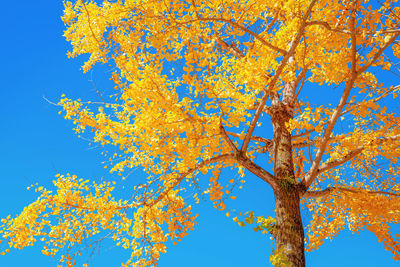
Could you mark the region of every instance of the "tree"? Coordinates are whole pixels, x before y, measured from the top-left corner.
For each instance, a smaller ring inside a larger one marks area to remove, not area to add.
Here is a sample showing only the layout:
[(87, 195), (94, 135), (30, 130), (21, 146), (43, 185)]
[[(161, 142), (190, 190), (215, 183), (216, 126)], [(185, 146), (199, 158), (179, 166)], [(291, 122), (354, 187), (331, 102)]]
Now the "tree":
[[(123, 266), (155, 266), (161, 253), (166, 253), (166, 243), (179, 241), (194, 227), (196, 215), (191, 212), (190, 200), (183, 197), (182, 192), (191, 186), (199, 189), (193, 200), (208, 195), (218, 209), (224, 210), (226, 197), (231, 196), (237, 180), (224, 179), (220, 174), (224, 168), (235, 168), (241, 177), (256, 176), (272, 186), (276, 202), (276, 217), (257, 216), (251, 211), (234, 218), (239, 225), (254, 224), (256, 231), (269, 232), (277, 243), (271, 259), (276, 266), (305, 266), (304, 249), (305, 238), (300, 205), (315, 213), (308, 226), (307, 249), (317, 249), (326, 238), (332, 238), (346, 226), (354, 232), (366, 229), (374, 233), (394, 255), (395, 260), (400, 259), (400, 245), (391, 232), (390, 224), (400, 222), (399, 146), (400, 130), (396, 99), (400, 86), (380, 82), (386, 73), (399, 71), (393, 61), (400, 56), (400, 9), (395, 0), (370, 3), (366, 1), (283, 1), (279, 0), (257, 1), (160, 1), (130, 0), (101, 3), (79, 1), (65, 3), (63, 20), (67, 27), (64, 35), (73, 47), (70, 57), (86, 54), (91, 55), (83, 67), (85, 73), (97, 63), (110, 63), (116, 68), (111, 77), (117, 90), (108, 103), (102, 95), (99, 103), (75, 101), (63, 96), (58, 105), (63, 107), (66, 119), (74, 120), (77, 134), (92, 132), (94, 140), (106, 147), (115, 146), (118, 150), (110, 156), (110, 171), (123, 175), (133, 168), (142, 167), (148, 174), (147, 180), (136, 185), (130, 198), (118, 201), (112, 196), (115, 182), (90, 182), (71, 175), (59, 175), (54, 184), (57, 190), (53, 192), (34, 184), (40, 196), (16, 217), (3, 219), (1, 231), (10, 248), (21, 248), (32, 245), (38, 239), (46, 243), (42, 253), (52, 256), (62, 250), (60, 262), (70, 266), (81, 252), (84, 239), (90, 244), (98, 233), (104, 233), (103, 238), (110, 236), (119, 245), (132, 250), (132, 256)], [(314, 94), (334, 95), (336, 102), (331, 105), (312, 102)], [(101, 105), (97, 110), (88, 108), (93, 104)], [(204, 188), (204, 178), (210, 183)]]

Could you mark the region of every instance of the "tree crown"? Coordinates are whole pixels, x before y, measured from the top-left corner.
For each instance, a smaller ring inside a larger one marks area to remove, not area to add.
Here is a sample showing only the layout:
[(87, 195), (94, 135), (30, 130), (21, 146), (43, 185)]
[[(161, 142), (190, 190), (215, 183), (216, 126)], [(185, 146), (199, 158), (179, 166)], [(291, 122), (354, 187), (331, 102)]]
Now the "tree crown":
[[(89, 182), (72, 175), (60, 175), (54, 183), (57, 190), (53, 192), (38, 186), (40, 197), (15, 218), (4, 219), (2, 230), (11, 247), (21, 248), (31, 245), (40, 237), (46, 244), (42, 253), (53, 256), (62, 248), (68, 248), (104, 230), (122, 247), (132, 249), (132, 257), (124, 264), (138, 266), (155, 265), (169, 240), (178, 242), (194, 227), (196, 215), (192, 214), (189, 201), (182, 196), (181, 191), (191, 186), (199, 188), (193, 199), (198, 203), (200, 195), (207, 195), (218, 210), (226, 209), (225, 199), (230, 196), (238, 181), (225, 179), (219, 175), (223, 168), (236, 168), (241, 177), (251, 173), (268, 183), (275, 191), (293, 185), (299, 190), (303, 205), (315, 214), (308, 227), (307, 241), (309, 250), (318, 248), (326, 238), (332, 238), (346, 226), (355, 232), (365, 229), (372, 231), (394, 254), (395, 259), (400, 259), (398, 241), (390, 234), (390, 224), (400, 221), (400, 187), (397, 181), (400, 171), (398, 164), (400, 131), (395, 99), (400, 87), (380, 81), (386, 71), (399, 71), (393, 61), (400, 56), (400, 10), (395, 1), (386, 1), (382, 4), (365, 1), (277, 1), (179, 1), (153, 1), (137, 0), (90, 2), (65, 2), (63, 21), (67, 26), (65, 37), (74, 46), (67, 56), (90, 55), (83, 67), (85, 73), (97, 63), (111, 63), (115, 70), (110, 78), (117, 84), (111, 99), (101, 95), (99, 103), (75, 101), (63, 96), (58, 105), (63, 106), (65, 118), (75, 121), (77, 133), (92, 131), (94, 142), (117, 147), (118, 151), (110, 156), (109, 171), (123, 174), (136, 167), (142, 167), (148, 174), (147, 180), (135, 186), (131, 199), (115, 200), (112, 196), (114, 184)], [(277, 121), (290, 133), (294, 176), (283, 174), (276, 165), (280, 147), (271, 127)], [(256, 223), (256, 230), (273, 232), (274, 220), (268, 217), (256, 216), (250, 212), (241, 219), (235, 218), (239, 225)], [(313, 102), (319, 94), (333, 95), (333, 104)], [(73, 257), (81, 252), (77, 250), (60, 258), (62, 263), (73, 264)], [(209, 178), (207, 187), (199, 179), (202, 175)]]

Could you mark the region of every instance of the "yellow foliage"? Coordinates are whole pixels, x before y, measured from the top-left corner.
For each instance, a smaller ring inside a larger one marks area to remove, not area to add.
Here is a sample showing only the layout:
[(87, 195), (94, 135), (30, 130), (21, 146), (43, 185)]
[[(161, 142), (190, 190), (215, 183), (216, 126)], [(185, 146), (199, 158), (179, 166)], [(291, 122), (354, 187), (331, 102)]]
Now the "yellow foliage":
[[(114, 68), (111, 78), (115, 83), (116, 94), (107, 102), (95, 103), (69, 99), (63, 94), (59, 103), (66, 119), (74, 121), (76, 134), (92, 134), (94, 142), (115, 147), (118, 152), (112, 153), (105, 168), (122, 175), (138, 166), (148, 173), (147, 181), (134, 187), (131, 199), (114, 200), (113, 192), (118, 183), (95, 183), (69, 175), (56, 175), (54, 192), (37, 185), (31, 185), (40, 195), (15, 218), (2, 219), (0, 231), (10, 247), (20, 249), (32, 245), (39, 239), (44, 243), (43, 254), (52, 256), (65, 248), (69, 249), (87, 240), (93, 241), (101, 233), (108, 233), (117, 245), (131, 251), (131, 257), (122, 266), (156, 266), (161, 254), (166, 252), (168, 240), (176, 244), (194, 227), (196, 218), (182, 192), (192, 186), (199, 187), (198, 176), (207, 177), (209, 186), (193, 195), (194, 202), (207, 193), (216, 208), (223, 211), (239, 179), (225, 179), (221, 173), (224, 168), (236, 168), (240, 177), (247, 175), (249, 171), (263, 177), (272, 187), (277, 178), (263, 170), (257, 173), (256, 157), (266, 152), (271, 163), (276, 163), (277, 141), (252, 135), (255, 128), (264, 136), (272, 136), (269, 124), (282, 113), (291, 114), (281, 127), (291, 134), (290, 156), (293, 161), (293, 182), (327, 194), (320, 198), (303, 199), (303, 204), (313, 212), (313, 219), (308, 227), (308, 248), (314, 249), (346, 227), (355, 232), (365, 229), (371, 231), (400, 259), (398, 240), (390, 236), (390, 223), (400, 223), (400, 186), (395, 182), (400, 174), (399, 162), (400, 118), (390, 106), (392, 97), (396, 99), (400, 87), (383, 85), (371, 69), (382, 71), (393, 68), (393, 64), (383, 54), (384, 48), (393, 49), (393, 57), (400, 57), (399, 28), (400, 9), (393, 0), (371, 7), (367, 1), (254, 0), (244, 1), (148, 1), (144, 0), (104, 1), (64, 1), (65, 38), (73, 45), (68, 57), (89, 54), (82, 70), (87, 73), (96, 63), (110, 63)], [(313, 102), (316, 96), (334, 92), (336, 106)], [(60, 263), (72, 266), (79, 250), (61, 257)], [(281, 248), (270, 259), (276, 264), (287, 264)], [(287, 100), (288, 88), (296, 86), (293, 101)]]

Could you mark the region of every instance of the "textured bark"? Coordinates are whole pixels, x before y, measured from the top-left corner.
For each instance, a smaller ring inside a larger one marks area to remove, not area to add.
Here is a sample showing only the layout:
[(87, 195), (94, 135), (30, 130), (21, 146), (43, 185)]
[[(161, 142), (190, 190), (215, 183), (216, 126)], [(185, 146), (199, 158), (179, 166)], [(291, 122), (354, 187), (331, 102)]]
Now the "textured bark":
[(297, 188), (294, 184), (285, 184), (283, 181), (279, 190), (275, 190), (276, 212), (276, 227), (274, 230), (274, 234), (277, 244), (277, 251), (282, 251), (286, 256), (288, 260), (292, 265), (292, 267), (305, 267), (304, 242), (304, 233), (300, 210), (300, 200)]
[(277, 243), (277, 249), (278, 253), (284, 253), (293, 267), (300, 267), (305, 266), (304, 245), (304, 232), (300, 210), (300, 197), (299, 190), (295, 178), (292, 154), (291, 135), (284, 125), (288, 122), (292, 115), (292, 110), (287, 108), (287, 105), (279, 101), (276, 101), (273, 109), (272, 120), (274, 131), (274, 172), (275, 176), (278, 180), (278, 185), (274, 190), (276, 205), (276, 227), (273, 233)]

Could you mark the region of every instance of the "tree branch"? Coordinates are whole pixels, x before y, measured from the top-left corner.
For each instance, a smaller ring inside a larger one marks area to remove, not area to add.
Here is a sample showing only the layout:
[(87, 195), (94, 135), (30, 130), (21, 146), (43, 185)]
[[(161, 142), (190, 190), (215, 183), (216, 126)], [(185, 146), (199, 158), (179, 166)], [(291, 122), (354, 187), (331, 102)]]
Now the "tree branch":
[(269, 48), (281, 54), (286, 55), (287, 53), (285, 50), (271, 44), (264, 39), (259, 35), (253, 32), (247, 28), (231, 20), (226, 19), (222, 18), (198, 18), (197, 20), (193, 20), (182, 23), (190, 23), (198, 20), (201, 21), (207, 21), (224, 22), (229, 24), (235, 28), (237, 28), (247, 33), (252, 36), (258, 40), (263, 44)]
[(314, 160), (309, 171), (306, 176), (302, 179), (301, 183), (304, 189), (307, 190), (317, 175), (320, 162), (324, 153), (332, 132), (337, 120), (340, 116), (342, 110), (346, 103), (349, 96), (355, 80), (357, 76), (356, 63), (357, 46), (356, 42), (355, 29), (355, 15), (353, 10), (351, 15), (350, 24), (350, 28), (352, 33), (351, 38), (351, 61), (350, 78), (347, 82), (340, 101), (331, 117), (328, 124), (326, 128), (322, 139)]
[(357, 74), (363, 73), (365, 71), (373, 64), (374, 64), (377, 59), (381, 56), (384, 51), (389, 45), (393, 43), (400, 34), (400, 32), (399, 32), (394, 35), (387, 41), (383, 47), (381, 47), (371, 60), (370, 59), (369, 63), (361, 67), (360, 70), (358, 70)]
[(220, 124), (219, 126), (221, 134), (226, 142), (227, 142), (233, 153), (235, 153), (235, 154), (239, 152), (238, 148), (236, 146), (228, 136), (222, 123), (222, 119), (220, 117)]
[[(316, 172), (316, 176), (326, 171), (339, 166), (349, 161), (355, 157), (363, 152), (365, 148), (365, 145), (357, 148), (351, 151), (341, 158), (330, 161), (324, 164), (319, 168), (318, 168)], [(396, 135), (394, 136), (386, 137), (382, 137), (372, 141), (376, 143), (376, 144), (380, 144), (384, 141), (391, 140), (400, 140), (400, 135)]]
[(359, 193), (364, 193), (373, 195), (376, 194), (388, 195), (398, 197), (400, 197), (400, 194), (382, 191), (368, 191), (361, 189), (354, 189), (342, 187), (329, 187), (325, 189), (320, 191), (308, 191), (303, 194), (302, 197), (309, 198), (318, 198), (328, 196), (333, 193), (339, 191), (343, 191), (356, 194)]
[(294, 148), (301, 148), (308, 147), (314, 144), (315, 144), (315, 140), (312, 140), (307, 142), (293, 143), (292, 146)]
[[(351, 32), (344, 29), (334, 28), (331, 27), (328, 23), (329, 22), (321, 21), (309, 21), (311, 22), (307, 22), (307, 26), (318, 25), (323, 27), (329, 31), (340, 33), (349, 34), (351, 34)], [(400, 29), (394, 28), (390, 29), (388, 29), (381, 31), (368, 31), (363, 34), (372, 35), (379, 33), (381, 34), (400, 33)], [(355, 32), (356, 35), (362, 35), (363, 33), (361, 32)]]
[(197, 164), (192, 168), (181, 174), (179, 176), (174, 183), (165, 190), (153, 201), (146, 206), (150, 208), (155, 205), (160, 201), (174, 188), (185, 178), (189, 175), (193, 173), (204, 166), (217, 162), (218, 162), (229, 159), (234, 157), (234, 154), (230, 153), (228, 154), (223, 154), (210, 159), (205, 160)]
[(244, 54), (236, 47), (232, 45), (230, 45), (223, 40), (221, 38), (217, 33), (216, 35), (215, 33), (214, 38), (218, 44), (222, 46), (223, 48), (227, 50), (233, 55), (240, 59), (242, 59), (244, 56)]
[(241, 149), (242, 153), (246, 152), (253, 132), (255, 128), (257, 122), (260, 116), (269, 97), (270, 92), (272, 92), (275, 85), (278, 79), (284, 68), (289, 60), (289, 58), (293, 56), (294, 52), (302, 37), (306, 25), (306, 21), (310, 15), (313, 7), (317, 0), (312, 0), (312, 1), (307, 9), (298, 32), (290, 47), (288, 51), (283, 58), (281, 63), (277, 69), (271, 81), (268, 85), (268, 87), (262, 98), (247, 132), (243, 143)]
[[(395, 90), (399, 88), (400, 88), (400, 85), (398, 85), (393, 87), (386, 92), (379, 96), (371, 99), (367, 101), (369, 101), (373, 103), (375, 103), (379, 101)], [(348, 105), (348, 106), (345, 111), (344, 111), (338, 116), (340, 117), (350, 112), (365, 102), (363, 101), (356, 104), (350, 105)], [(309, 134), (316, 130), (314, 129), (308, 130), (300, 134), (294, 135), (293, 134), (292, 139), (298, 138)], [(328, 120), (327, 122), (317, 125), (320, 126), (324, 126), (328, 124), (329, 122)], [(297, 148), (303, 147), (305, 146), (300, 146)], [(315, 141), (311, 141), (314, 143), (315, 143)]]
[(101, 47), (101, 45), (93, 31), (92, 26), (90, 15), (84, 0), (81, 0), (81, 2), (84, 8), (87, 15), (88, 21), (88, 25), (92, 35), (99, 47), (100, 49)]
[[(267, 152), (272, 153), (273, 142), (271, 139), (267, 139), (262, 137), (257, 136), (253, 136), (252, 135), (251, 140), (258, 142), (261, 142), (265, 144), (262, 148), (262, 153), (263, 153)], [(227, 135), (230, 135), (236, 137), (240, 139), (243, 139), (244, 137), (243, 135), (231, 132), (226, 132)]]
[[(264, 144), (268, 144), (267, 145), (272, 143), (272, 140), (257, 136), (253, 136), (252, 135), (251, 140), (266, 143)], [(226, 134), (231, 135), (238, 138), (243, 139), (243, 135), (227, 131)]]
[(352, 159), (358, 155), (364, 150), (364, 146), (361, 146), (354, 150), (353, 150), (345, 155), (344, 157), (330, 161), (322, 165), (317, 171), (317, 175), (330, 169), (334, 168), (343, 164)]
[[(305, 66), (301, 71), (299, 75), (296, 78), (294, 88), (297, 88), (299, 83), (300, 83), (301, 80), (305, 78), (306, 74), (308, 71), (308, 66)], [(297, 93), (296, 97), (297, 99), (297, 95), (298, 95)]]
[[(271, 115), (271, 107), (268, 107), (264, 106), (262, 112), (264, 112), (269, 115)], [(254, 106), (248, 109), (250, 110), (257, 110), (257, 109), (260, 104), (259, 102), (256, 102), (252, 105)], [(268, 78), (270, 78), (269, 76)]]
[[(261, 179), (266, 182), (274, 189), (276, 188), (276, 178), (271, 174), (267, 171), (253, 162), (246, 156), (237, 149), (237, 148), (227, 135), (227, 133), (224, 128), (222, 124), (222, 121), (220, 121), (220, 131), (224, 138), (235, 154), (235, 158), (237, 159), (238, 163), (254, 174)], [(232, 135), (240, 138), (240, 135), (233, 133), (228, 133)], [(271, 144), (272, 144), (272, 141), (268, 140)]]
[(276, 177), (256, 164), (247, 157), (241, 153), (240, 152), (237, 156), (237, 158), (238, 162), (249, 171), (251, 172), (261, 179), (269, 184), (274, 190), (277, 189), (277, 181)]

